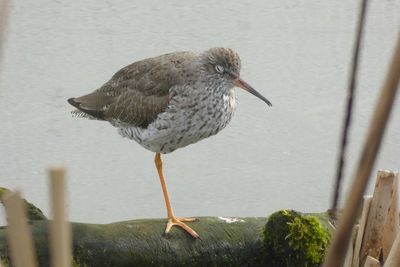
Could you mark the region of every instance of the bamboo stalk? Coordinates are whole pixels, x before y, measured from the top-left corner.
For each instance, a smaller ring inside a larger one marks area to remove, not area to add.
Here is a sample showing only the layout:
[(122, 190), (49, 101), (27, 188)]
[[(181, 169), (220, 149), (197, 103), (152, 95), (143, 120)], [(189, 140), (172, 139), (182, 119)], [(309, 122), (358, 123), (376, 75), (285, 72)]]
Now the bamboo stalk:
[(365, 191), (370, 175), (383, 135), (393, 104), (398, 87), (400, 75), (400, 39), (398, 38), (397, 44), (395, 50), (381, 93), (380, 97), (376, 106), (372, 120), (369, 129), (368, 134), (357, 169), (355, 173), (345, 205), (343, 213), (338, 222), (337, 231), (330, 246), (326, 260), (323, 267), (333, 267), (342, 266), (348, 246), (352, 229), (356, 219), (355, 215), (359, 209), (362, 202), (362, 197)]
[(7, 237), (12, 259), (13, 266), (18, 267), (36, 267), (37, 265), (36, 260), (34, 254), (34, 247), (32, 238), (27, 222), (26, 209), (22, 200), (18, 192), (9, 192), (3, 197), (3, 201), (7, 214), (7, 219), (8, 223), (7, 230)]
[(50, 171), (50, 183), (51, 205), (53, 219), (50, 223), (50, 233), (51, 255), (52, 266), (63, 267), (70, 267), (72, 262), (71, 252), (72, 248), (71, 239), (71, 230), (69, 222), (67, 220), (67, 213), (65, 205), (64, 175), (65, 171), (61, 168), (52, 168)]

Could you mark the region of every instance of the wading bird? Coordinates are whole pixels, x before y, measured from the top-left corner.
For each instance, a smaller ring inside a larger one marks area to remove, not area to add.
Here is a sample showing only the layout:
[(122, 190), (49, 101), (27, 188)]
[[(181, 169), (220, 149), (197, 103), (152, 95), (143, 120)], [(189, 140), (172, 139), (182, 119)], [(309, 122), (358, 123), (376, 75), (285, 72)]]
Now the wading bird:
[(237, 105), (237, 98), (234, 87), (239, 87), (258, 97), (270, 106), (270, 102), (247, 83), (240, 78), (241, 63), (239, 55), (230, 48), (210, 48), (203, 53), (185, 52), (176, 52), (142, 60), (122, 68), (107, 82), (103, 86), (91, 93), (80, 97), (67, 99), (69, 103), (77, 109), (72, 112), (76, 116), (106, 121), (117, 128), (121, 136), (134, 140), (148, 150), (155, 152), (155, 163), (161, 183), (167, 210), (168, 221), (165, 231), (166, 235), (173, 226), (179, 226), (195, 238), (199, 238), (198, 234), (184, 222), (194, 222), (195, 218), (177, 218), (172, 210), (162, 169), (161, 154), (166, 154), (216, 134), (228, 124), (232, 117)]

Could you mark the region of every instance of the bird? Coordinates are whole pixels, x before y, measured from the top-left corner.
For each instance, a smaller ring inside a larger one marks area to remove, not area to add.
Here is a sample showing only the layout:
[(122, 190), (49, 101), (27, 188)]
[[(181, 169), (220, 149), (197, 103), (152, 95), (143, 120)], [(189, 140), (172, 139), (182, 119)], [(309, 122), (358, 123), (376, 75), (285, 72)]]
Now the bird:
[(272, 106), (271, 102), (262, 95), (240, 77), (241, 61), (239, 54), (230, 48), (220, 47), (214, 47), (202, 52), (183, 51), (169, 53), (135, 62), (117, 71), (104, 85), (90, 93), (76, 98), (69, 98), (68, 102), (77, 109), (72, 111), (73, 116), (109, 122), (112, 126), (116, 127), (121, 136), (135, 141), (146, 149), (155, 153), (154, 159), (161, 185), (167, 211), (167, 223), (163, 235), (167, 235), (173, 226), (179, 227), (196, 239), (201, 237), (186, 223), (195, 221), (195, 218), (177, 218), (172, 209), (163, 171), (161, 154), (167, 154), (216, 134), (226, 127), (231, 120), (237, 106), (236, 88), (241, 88), (265, 102), (268, 106)]

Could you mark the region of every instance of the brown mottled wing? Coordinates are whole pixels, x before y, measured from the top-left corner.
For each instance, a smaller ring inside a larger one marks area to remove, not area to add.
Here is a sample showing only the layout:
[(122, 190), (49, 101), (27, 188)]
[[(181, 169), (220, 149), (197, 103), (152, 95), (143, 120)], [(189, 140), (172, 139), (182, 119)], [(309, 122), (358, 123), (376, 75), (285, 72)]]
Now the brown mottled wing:
[(75, 98), (69, 99), (69, 102), (81, 112), (97, 119), (106, 120), (117, 120), (123, 123), (136, 126), (145, 127), (155, 119), (159, 113), (163, 112), (168, 105), (170, 88), (183, 82), (182, 69), (187, 68), (189, 64), (194, 60), (195, 54), (188, 52), (179, 52), (164, 55), (139, 61), (127, 66), (119, 71), (106, 83), (102, 87), (90, 94)]

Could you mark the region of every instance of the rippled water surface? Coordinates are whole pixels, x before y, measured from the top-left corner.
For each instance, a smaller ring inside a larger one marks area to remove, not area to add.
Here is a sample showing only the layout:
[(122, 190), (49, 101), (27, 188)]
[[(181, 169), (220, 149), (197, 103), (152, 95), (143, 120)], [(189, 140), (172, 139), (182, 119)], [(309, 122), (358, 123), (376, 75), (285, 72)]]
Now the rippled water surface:
[[(358, 7), (357, 1), (144, 1), (23, 1), (14, 1), (0, 76), (1, 135), (0, 144), (0, 186), (21, 189), (25, 197), (48, 213), (47, 168), (51, 165), (64, 165), (68, 171), (69, 207), (71, 220), (102, 223), (129, 219), (165, 216), (164, 202), (153, 161), (154, 155), (134, 142), (120, 137), (108, 123), (71, 118), (67, 98), (87, 93), (99, 87), (120, 68), (134, 61), (172, 51), (185, 50), (201, 51), (214, 46), (232, 47), (242, 56), (242, 77), (269, 99), (275, 105), (270, 108), (253, 96), (240, 91), (238, 110), (230, 125), (216, 136), (179, 150), (164, 157), (165, 173), (175, 212), (179, 216), (205, 215), (262, 216), (283, 208), (317, 212), (329, 209), (342, 116)], [(362, 57), (348, 161), (346, 166), (345, 189), (356, 164), (370, 116), (376, 101), (400, 26), (400, 1), (370, 1)], [(376, 168), (400, 170), (400, 97), (397, 102), (376, 164)]]

